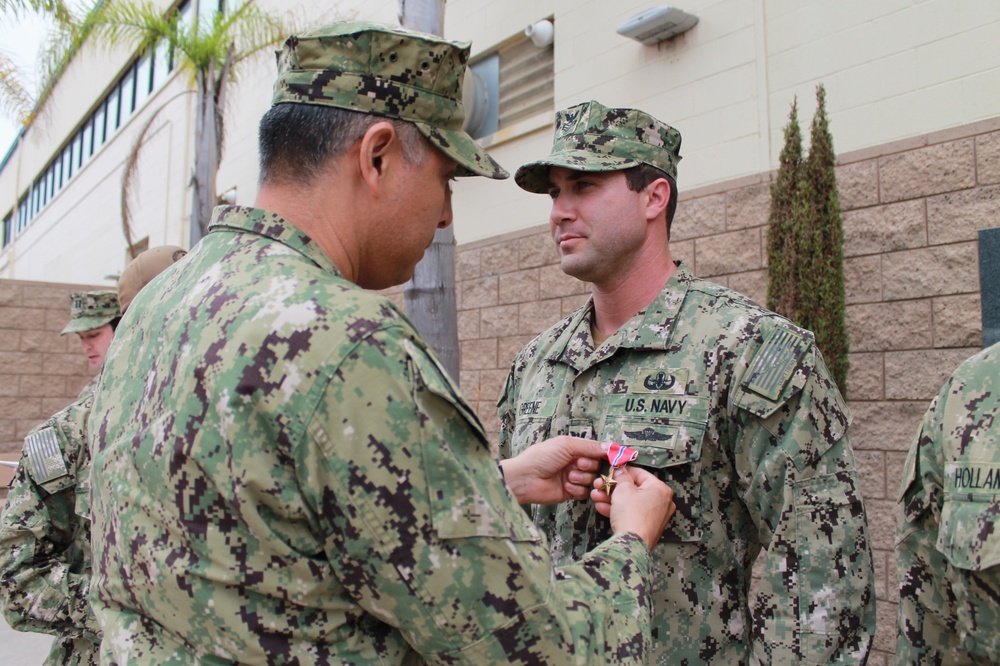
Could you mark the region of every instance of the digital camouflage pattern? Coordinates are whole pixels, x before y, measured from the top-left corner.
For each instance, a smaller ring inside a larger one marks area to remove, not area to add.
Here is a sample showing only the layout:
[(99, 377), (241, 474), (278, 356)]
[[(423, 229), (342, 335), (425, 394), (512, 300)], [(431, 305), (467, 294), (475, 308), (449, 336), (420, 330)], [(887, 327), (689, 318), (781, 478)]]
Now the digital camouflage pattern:
[(549, 170), (552, 165), (587, 172), (626, 169), (644, 163), (660, 169), (673, 178), (677, 178), (677, 166), (680, 159), (681, 135), (677, 130), (641, 110), (628, 108), (607, 108), (594, 100), (556, 112), (555, 133), (551, 155), (521, 166), (515, 174), (515, 182), (524, 190), (535, 193), (547, 193), (549, 189)]
[(471, 45), (467, 42), (453, 42), (427, 34), (375, 23), (355, 21), (336, 23), (289, 38), (278, 55), (278, 78), (275, 83), (272, 104), (300, 103), (330, 106), (412, 122), (428, 140), (459, 164), (458, 176), (482, 175), (500, 180), (509, 176), (463, 129), (465, 114), (462, 102), (462, 88)]
[[(875, 588), (869, 533), (853, 454), (847, 435), (850, 414), (809, 334), (731, 290), (696, 277), (681, 263), (656, 299), (595, 349), (590, 329), (591, 303), (536, 337), (516, 357), (498, 405), (501, 428), (501, 454), (509, 457), (550, 436), (572, 434), (626, 445), (640, 452), (636, 464), (653, 472), (673, 489), (676, 512), (654, 551), (653, 664), (856, 664), (865, 662), (875, 630)], [(533, 506), (536, 524), (549, 536), (555, 563), (570, 562), (607, 537), (609, 523), (587, 502), (569, 502), (557, 507)], [(752, 565), (763, 548), (767, 551), (755, 609), (747, 607)]]
[(348, 282), (316, 244), (287, 221), (259, 208), (220, 207), (214, 213), (212, 230), (189, 254), (136, 296), (109, 351), (90, 424), (94, 461), (94, 606), (104, 631), (103, 663), (172, 664), (237, 660), (244, 664), (393, 664), (429, 662), (439, 664), (645, 664), (649, 645), (649, 551), (637, 535), (621, 535), (554, 570), (546, 542), (503, 484), (481, 424), (406, 317), (388, 300)]
[(964, 361), (944, 385), (927, 410), (906, 461), (901, 489), (896, 551), (900, 599), (897, 627), (896, 664), (1000, 664), (1000, 455), (1000, 343)]
[(77, 292), (70, 294), (70, 312), (71, 320), (59, 334), (78, 333), (95, 329), (111, 322), (121, 315), (116, 291), (106, 290), (100, 290), (91, 292)]
[(93, 398), (92, 392), (52, 417), (27, 436), (21, 463), (10, 488), (0, 524), (0, 585), (5, 619), (13, 629), (55, 635), (56, 639), (45, 662), (46, 666), (67, 664), (94, 665), (98, 663), (100, 631), (87, 599), (91, 574), (91, 528), (89, 512), (89, 456), (87, 447), (86, 426)]

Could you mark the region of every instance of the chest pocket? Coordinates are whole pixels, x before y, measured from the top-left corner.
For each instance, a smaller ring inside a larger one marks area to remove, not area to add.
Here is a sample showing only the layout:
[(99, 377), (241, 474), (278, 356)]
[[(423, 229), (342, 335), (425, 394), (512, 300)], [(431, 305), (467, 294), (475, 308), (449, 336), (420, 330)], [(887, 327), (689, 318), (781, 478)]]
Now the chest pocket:
[(531, 446), (544, 440), (556, 434), (566, 434), (564, 433), (553, 433), (553, 415), (555, 408), (555, 400), (541, 398), (535, 398), (527, 400), (522, 400), (516, 407), (514, 423), (511, 435), (511, 455), (518, 455)]
[(706, 423), (653, 416), (622, 416), (608, 415), (602, 430), (601, 439), (626, 445), (638, 451), (638, 456), (634, 464), (642, 467), (655, 474), (673, 489), (676, 511), (661, 538), (661, 542), (684, 542), (699, 541), (703, 533), (700, 515), (702, 442), (706, 431)]

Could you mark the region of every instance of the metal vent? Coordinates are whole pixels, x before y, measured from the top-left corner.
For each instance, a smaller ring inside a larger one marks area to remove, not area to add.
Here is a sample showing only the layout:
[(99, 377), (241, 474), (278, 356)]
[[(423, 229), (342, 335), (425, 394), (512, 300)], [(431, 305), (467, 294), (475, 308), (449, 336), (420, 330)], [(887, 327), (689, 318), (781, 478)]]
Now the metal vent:
[(527, 38), (522, 38), (499, 50), (499, 130), (521, 120), (546, 111), (552, 111), (554, 107), (554, 50), (552, 45), (539, 49)]

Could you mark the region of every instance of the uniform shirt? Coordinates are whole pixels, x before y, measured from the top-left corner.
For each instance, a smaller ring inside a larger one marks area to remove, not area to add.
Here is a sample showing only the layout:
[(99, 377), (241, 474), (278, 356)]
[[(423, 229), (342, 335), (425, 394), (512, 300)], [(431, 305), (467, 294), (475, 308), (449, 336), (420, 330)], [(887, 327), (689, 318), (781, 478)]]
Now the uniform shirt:
[(94, 394), (84, 393), (79, 401), (59, 412), (28, 434), (25, 443), (21, 463), (11, 485), (0, 525), (0, 584), (5, 619), (13, 629), (50, 634), (57, 637), (44, 664), (97, 664), (100, 632), (87, 598), (90, 586), (91, 566), (91, 528), (89, 506), (89, 474), (90, 460), (87, 447), (86, 425)]
[(213, 230), (186, 257), (152, 281), (130, 306), (108, 355), (91, 422), (94, 453), (95, 609), (105, 634), (102, 657), (108, 663), (167, 664), (238, 660), (245, 664), (416, 664), (415, 651), (441, 664), (532, 664), (645, 663), (649, 641), (649, 550), (635, 534), (620, 535), (560, 569), (553, 568), (545, 541), (504, 485), (477, 417), (404, 315), (391, 302), (344, 279), (317, 245), (287, 221), (262, 209), (216, 208)]
[[(857, 663), (866, 659), (875, 627), (875, 602), (869, 534), (851, 447), (847, 437), (849, 413), (809, 333), (730, 290), (694, 277), (682, 263), (655, 300), (594, 350), (590, 328), (592, 302), (532, 340), (516, 357), (499, 403), (502, 455), (516, 455), (534, 443), (557, 434), (572, 434), (625, 444), (639, 451), (637, 464), (654, 472), (673, 489), (677, 510), (655, 550), (653, 649), (656, 664)], [(575, 502), (553, 507), (533, 507), (536, 522), (550, 537), (556, 563), (570, 561), (606, 537), (609, 524), (586, 502)], [(753, 621), (748, 604), (752, 565), (763, 547), (767, 552)]]
[(897, 631), (896, 659), (898, 664), (1000, 664), (1000, 343), (964, 361), (929, 406), (907, 458), (901, 488), (896, 551), (900, 598)]

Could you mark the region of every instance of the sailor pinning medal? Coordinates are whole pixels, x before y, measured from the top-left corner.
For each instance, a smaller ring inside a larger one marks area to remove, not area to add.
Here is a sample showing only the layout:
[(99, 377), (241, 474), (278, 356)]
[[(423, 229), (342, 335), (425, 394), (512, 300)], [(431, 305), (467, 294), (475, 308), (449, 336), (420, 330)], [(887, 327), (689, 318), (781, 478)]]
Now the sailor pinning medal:
[(608, 474), (601, 475), (604, 482), (604, 487), (609, 496), (618, 482), (614, 478), (615, 471), (636, 459), (638, 455), (638, 451), (624, 445), (611, 443), (607, 455), (610, 466)]

